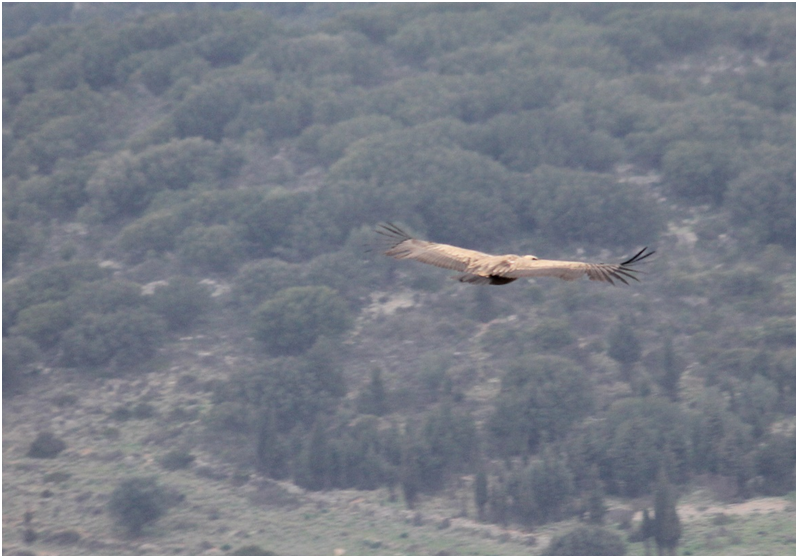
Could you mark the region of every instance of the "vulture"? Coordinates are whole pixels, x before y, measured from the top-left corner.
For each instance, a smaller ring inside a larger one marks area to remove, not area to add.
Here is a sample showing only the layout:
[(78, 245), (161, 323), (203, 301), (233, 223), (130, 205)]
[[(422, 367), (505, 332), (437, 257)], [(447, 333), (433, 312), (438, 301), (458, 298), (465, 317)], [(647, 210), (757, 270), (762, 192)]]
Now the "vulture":
[(376, 232), (386, 237), (390, 243), (389, 249), (383, 253), (396, 259), (409, 259), (463, 273), (455, 278), (461, 282), (480, 285), (504, 285), (524, 277), (554, 277), (569, 281), (575, 280), (585, 275), (591, 280), (608, 282), (613, 285), (615, 279), (628, 285), (627, 278), (638, 281), (634, 274), (640, 272), (630, 267), (653, 255), (654, 251), (646, 252), (647, 246), (627, 260), (617, 264), (591, 263), (540, 259), (531, 255), (493, 255), (445, 244), (431, 242), (413, 238), (398, 227), (390, 223), (380, 224)]

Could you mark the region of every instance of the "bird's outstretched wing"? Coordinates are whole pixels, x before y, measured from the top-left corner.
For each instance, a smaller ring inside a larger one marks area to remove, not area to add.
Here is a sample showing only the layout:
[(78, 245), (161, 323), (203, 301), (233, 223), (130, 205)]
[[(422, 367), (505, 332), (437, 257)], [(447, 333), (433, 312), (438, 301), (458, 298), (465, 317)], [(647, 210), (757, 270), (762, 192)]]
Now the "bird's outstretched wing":
[(654, 251), (647, 252), (645, 247), (631, 258), (619, 264), (596, 264), (581, 262), (537, 259), (533, 256), (525, 256), (509, 255), (497, 256), (445, 244), (435, 243), (414, 238), (395, 225), (387, 223), (379, 226), (376, 232), (386, 237), (390, 243), (384, 254), (397, 259), (408, 259), (466, 273), (456, 278), (463, 283), (502, 285), (524, 277), (553, 277), (565, 280), (575, 280), (586, 275), (590, 280), (607, 282), (614, 285), (614, 279), (628, 285), (627, 279), (639, 280), (633, 275), (640, 272), (630, 266), (639, 262), (652, 255)]
[(436, 266), (457, 271), (465, 271), (471, 263), (488, 255), (478, 251), (470, 250), (449, 245), (420, 240), (412, 237), (396, 226), (390, 223), (380, 225), (376, 232), (386, 237), (390, 243), (384, 254), (397, 259), (409, 259)]
[(634, 274), (640, 272), (630, 266), (639, 262), (652, 255), (654, 251), (645, 252), (648, 248), (644, 248), (631, 258), (619, 264), (606, 264), (602, 263), (596, 264), (572, 261), (519, 259), (513, 269), (503, 272), (501, 276), (511, 278), (536, 277), (554, 277), (566, 280), (575, 280), (585, 275), (591, 280), (608, 282), (614, 285), (614, 279), (628, 285), (627, 278), (639, 281)]

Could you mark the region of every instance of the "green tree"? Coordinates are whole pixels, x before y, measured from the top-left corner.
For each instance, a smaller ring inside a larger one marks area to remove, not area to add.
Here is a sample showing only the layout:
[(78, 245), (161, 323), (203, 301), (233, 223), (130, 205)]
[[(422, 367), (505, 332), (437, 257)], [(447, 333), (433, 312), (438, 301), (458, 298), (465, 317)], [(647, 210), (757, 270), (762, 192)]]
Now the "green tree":
[(118, 525), (127, 531), (130, 536), (138, 536), (142, 531), (145, 525), (155, 522), (166, 513), (168, 507), (163, 488), (159, 485), (154, 477), (136, 477), (121, 481), (111, 494), (108, 505), (110, 513)]
[(728, 410), (728, 404), (723, 395), (713, 386), (704, 391), (700, 400), (699, 411), (692, 417), (692, 437), (693, 467), (697, 472), (706, 472), (737, 477), (742, 464), (742, 457), (750, 451), (752, 443), (749, 427), (743, 423), (739, 418)]
[(469, 313), (472, 318), (482, 323), (487, 323), (497, 317), (500, 313), (494, 298), (489, 289), (481, 289), (474, 289), (472, 308)]
[(257, 545), (245, 545), (247, 546), (240, 547), (228, 553), (228, 555), (233, 556), (274, 556), (275, 554), (273, 551), (265, 549)]
[(370, 381), (363, 392), (360, 395), (358, 399), (358, 411), (365, 414), (369, 414), (381, 416), (387, 412), (387, 396), (385, 386), (382, 377), (381, 369), (376, 367), (372, 369)]
[(92, 210), (101, 221), (109, 221), (121, 216), (138, 216), (147, 208), (157, 194), (170, 190), (185, 190), (192, 185), (206, 189), (213, 187), (236, 171), (243, 161), (238, 153), (227, 145), (217, 145), (210, 141), (193, 137), (148, 147), (136, 154), (130, 151), (120, 151), (100, 164), (86, 185)]
[(498, 483), (493, 484), (491, 488), (489, 501), (490, 505), (492, 520), (502, 526), (506, 527), (509, 519), (510, 505), (509, 506), (510, 498), (506, 484), (500, 480)]
[(548, 547), (544, 550), (544, 554), (552, 556), (617, 556), (626, 554), (626, 546), (619, 535), (607, 529), (595, 526), (580, 526), (567, 533), (553, 538)]
[(46, 350), (53, 347), (59, 340), (61, 336), (72, 324), (73, 316), (65, 302), (61, 301), (54, 301), (29, 306), (18, 313), (17, 324), (12, 330), (13, 334), (20, 335), (36, 341), (41, 348)]
[(2, 388), (4, 396), (13, 394), (19, 390), (22, 386), (25, 372), (27, 372), (31, 364), (41, 357), (41, 353), (36, 343), (24, 337), (14, 336), (3, 338), (2, 365)]
[(547, 448), (543, 453), (543, 459), (534, 462), (522, 470), (517, 472), (510, 477), (508, 484), (512, 498), (511, 510), (524, 524), (544, 523), (561, 519), (569, 505), (569, 500), (574, 492), (574, 487), (572, 475), (565, 461)]
[(682, 530), (680, 520), (676, 508), (677, 496), (674, 488), (669, 482), (664, 468), (659, 471), (654, 497), (655, 516), (654, 521), (654, 536), (660, 555), (674, 555)]
[(184, 230), (177, 239), (177, 253), (181, 260), (187, 265), (206, 272), (228, 272), (233, 270), (244, 257), (244, 245), (236, 230), (226, 225), (214, 225), (210, 226), (194, 225)]
[(257, 255), (267, 255), (272, 253), (276, 247), (282, 243), (287, 235), (291, 233), (291, 225), (306, 207), (309, 201), (309, 196), (304, 193), (290, 193), (278, 187), (265, 195), (261, 201), (247, 205), (236, 220), (239, 225), (243, 227), (243, 239), (247, 242), (250, 251)]
[(43, 458), (50, 459), (54, 458), (66, 448), (67, 444), (61, 439), (57, 437), (51, 432), (40, 432), (30, 446), (26, 456), (41, 459)]
[(87, 182), (96, 170), (99, 157), (93, 154), (67, 163), (60, 161), (49, 175), (36, 174), (20, 184), (20, 197), (26, 201), (34, 204), (51, 214), (59, 217), (68, 216), (85, 204), (88, 198), (85, 188)]
[(778, 399), (778, 391), (771, 381), (757, 373), (750, 382), (745, 382), (741, 387), (740, 392), (734, 399), (734, 410), (741, 419), (752, 427), (752, 434), (755, 438), (759, 438), (763, 435), (774, 418), (774, 412)]
[(224, 82), (213, 82), (196, 86), (189, 91), (186, 96), (173, 112), (172, 117), (179, 138), (200, 137), (217, 142), (223, 138), (225, 125), (237, 115), (243, 100), (240, 91)]
[(483, 522), (485, 518), (485, 507), (489, 499), (489, 491), (487, 475), (483, 469), (480, 469), (475, 476), (474, 485), (474, 498), (478, 513), (478, 519)]
[(657, 379), (660, 386), (668, 397), (673, 401), (678, 401), (679, 395), (679, 382), (683, 371), (673, 345), (673, 337), (669, 334), (665, 334), (663, 342), (663, 346), (660, 353), (660, 372)]
[(756, 455), (756, 471), (763, 478), (762, 491), (766, 494), (778, 495), (785, 494), (794, 489), (796, 480), (795, 471), (796, 456), (795, 445), (796, 437), (794, 429), (791, 433), (775, 433), (768, 436)]
[(524, 454), (535, 451), (541, 442), (558, 439), (564, 435), (576, 421), (590, 412), (593, 404), (593, 397), (589, 379), (582, 370), (570, 360), (552, 356), (539, 356), (520, 359), (511, 364), (502, 380), (502, 386), (493, 411), (486, 424), (492, 442), (503, 455)]
[(433, 492), (443, 487), (451, 474), (462, 471), (472, 463), (476, 456), (477, 448), (477, 433), (474, 421), (470, 414), (459, 410), (448, 402), (444, 402), (426, 416), (421, 432), (420, 444), (423, 449), (421, 453), (421, 481), (425, 491)]
[(275, 258), (266, 258), (266, 259), (251, 261), (241, 266), (232, 286), (232, 295), (236, 303), (243, 308), (251, 308), (256, 307), (266, 299), (272, 297), (278, 292), (286, 288), (300, 286), (306, 283), (304, 276), (305, 271), (303, 266), (295, 263), (291, 263)]
[(75, 367), (90, 366), (102, 366), (112, 361), (124, 367), (151, 358), (162, 341), (165, 328), (164, 322), (156, 315), (146, 310), (138, 309), (131, 311), (120, 310), (107, 314), (100, 315), (91, 313), (84, 316), (65, 332), (62, 339), (64, 365)]
[(443, 242), (456, 242), (473, 246), (500, 238), (518, 223), (513, 208), (517, 186), (517, 177), (508, 172), (503, 166), (485, 156), (460, 148), (450, 138), (453, 128), (446, 120), (438, 126), (434, 123), (389, 132), (355, 142), (330, 169), (330, 179), (335, 185), (317, 198), (315, 209), (342, 230), (347, 231), (355, 224), (374, 222), (374, 215), (391, 214), (396, 219), (423, 219), (430, 237)]
[(650, 197), (650, 193), (632, 184), (620, 184), (611, 175), (561, 169), (542, 164), (532, 172), (518, 203), (522, 224), (539, 231), (541, 235), (558, 243), (571, 242), (624, 246), (628, 246), (653, 240), (664, 227), (662, 215)]
[(107, 272), (99, 267), (95, 262), (78, 261), (58, 264), (38, 270), (25, 277), (3, 284), (3, 330), (5, 335), (15, 325), (19, 312), (32, 305), (53, 301), (64, 300), (79, 285), (84, 282), (94, 281), (107, 277)]
[(13, 263), (25, 250), (30, 244), (30, 230), (26, 225), (18, 221), (8, 219), (4, 214), (3, 219), (2, 247), (3, 261), (3, 270), (7, 271)]
[(636, 335), (634, 323), (630, 316), (620, 320), (610, 332), (608, 338), (608, 355), (619, 363), (621, 367), (621, 374), (625, 381), (631, 381), (632, 377), (631, 371), (633, 367), (639, 360), (641, 356), (641, 347)]
[(74, 316), (83, 316), (90, 313), (101, 315), (123, 310), (132, 310), (143, 307), (146, 299), (142, 296), (142, 290), (140, 284), (122, 280), (105, 280), (85, 283), (75, 287), (66, 301), (71, 311)]
[(646, 508), (643, 513), (643, 517), (641, 527), (641, 534), (645, 547), (646, 555), (650, 555), (650, 539), (654, 537), (656, 532), (655, 521), (649, 516), (649, 510)]
[(331, 456), (326, 427), (322, 420), (318, 420), (306, 440), (297, 462), (294, 480), (298, 485), (311, 490), (321, 490), (331, 487)]
[(668, 448), (674, 457), (669, 464), (672, 477), (685, 481), (691, 463), (689, 422), (679, 407), (668, 400), (648, 397), (622, 399), (612, 404), (606, 417), (606, 421), (588, 434), (594, 441), (595, 461), (599, 463), (601, 476), (607, 483), (607, 490), (611, 493), (633, 496), (647, 493), (655, 479), (660, 465), (663, 448)]
[(122, 229), (117, 239), (119, 246), (124, 253), (127, 260), (136, 263), (142, 260), (150, 253), (161, 253), (174, 250), (177, 238), (187, 225), (186, 219), (175, 211), (167, 210), (162, 210), (150, 213), (136, 220)]
[(734, 224), (745, 228), (759, 243), (777, 243), (789, 249), (795, 246), (795, 162), (793, 157), (786, 156), (786, 151), (792, 151), (791, 146), (780, 149), (767, 145), (758, 153), (757, 162), (729, 183), (728, 191), (723, 204), (731, 210)]
[(374, 115), (356, 117), (334, 125), (325, 130), (324, 134), (317, 140), (316, 151), (324, 163), (331, 164), (342, 157), (349, 145), (362, 138), (396, 129), (400, 126), (389, 117)]
[(335, 291), (326, 287), (291, 287), (278, 292), (274, 297), (261, 304), (255, 311), (253, 317), (256, 338), (265, 344), (267, 349), (274, 354), (300, 354), (310, 348), (321, 335), (339, 335), (350, 327), (351, 319), (348, 305)]
[(262, 412), (260, 423), (258, 426), (256, 444), (256, 460), (258, 469), (270, 477), (277, 479), (285, 478), (288, 473), (288, 448), (277, 429), (277, 420), (275, 412), (271, 409), (267, 409)]
[(185, 277), (176, 277), (171, 279), (167, 285), (156, 287), (149, 302), (152, 309), (164, 318), (170, 330), (178, 330), (187, 328), (193, 324), (202, 314), (208, 310), (212, 303), (211, 293), (209, 288), (193, 279)]
[(566, 320), (552, 319), (543, 319), (533, 327), (530, 333), (530, 340), (535, 346), (537, 351), (543, 352), (543, 351), (556, 353), (561, 351), (576, 341), (571, 331), (570, 325)]
[(588, 491), (586, 506), (587, 510), (587, 518), (589, 523), (597, 525), (603, 525), (607, 510), (603, 486), (599, 476), (598, 466), (594, 465), (590, 468), (588, 482), (591, 485)]
[(412, 431), (406, 431), (402, 445), (401, 458), (401, 463), (399, 469), (399, 481), (402, 489), (405, 502), (408, 509), (414, 509), (420, 492), (422, 488), (422, 472), (420, 464), (423, 449), (410, 438), (414, 435)]
[(662, 163), (663, 178), (673, 191), (680, 196), (697, 201), (708, 201), (717, 204), (721, 203), (730, 180), (737, 174), (734, 152), (728, 146), (716, 145), (702, 141), (678, 141), (671, 146), (664, 155)]

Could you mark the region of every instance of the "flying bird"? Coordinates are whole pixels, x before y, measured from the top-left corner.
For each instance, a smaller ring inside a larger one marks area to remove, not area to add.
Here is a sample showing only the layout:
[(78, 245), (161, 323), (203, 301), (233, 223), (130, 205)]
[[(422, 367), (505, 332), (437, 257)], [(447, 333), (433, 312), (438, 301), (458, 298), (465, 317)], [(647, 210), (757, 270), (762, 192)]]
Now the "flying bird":
[(389, 249), (383, 253), (396, 259), (409, 259), (463, 273), (455, 278), (461, 282), (482, 285), (504, 285), (524, 277), (554, 277), (569, 281), (575, 280), (585, 275), (591, 280), (607, 282), (614, 285), (616, 280), (628, 285), (627, 278), (638, 281), (634, 274), (640, 272), (630, 267), (652, 255), (654, 251), (646, 252), (647, 247), (641, 250), (631, 258), (619, 264), (589, 263), (572, 261), (546, 260), (530, 255), (493, 255), (445, 244), (430, 242), (414, 238), (395, 225), (387, 223), (380, 225), (376, 232), (388, 238), (390, 243)]

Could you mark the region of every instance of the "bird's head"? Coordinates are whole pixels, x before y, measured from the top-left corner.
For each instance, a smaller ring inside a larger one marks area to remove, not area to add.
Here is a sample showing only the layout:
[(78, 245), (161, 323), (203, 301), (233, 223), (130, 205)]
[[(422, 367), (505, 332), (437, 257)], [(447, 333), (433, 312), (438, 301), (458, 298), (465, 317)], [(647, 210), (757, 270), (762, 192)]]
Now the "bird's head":
[(522, 259), (529, 261), (534, 261), (539, 259), (539, 258), (533, 255), (526, 255), (522, 256)]

